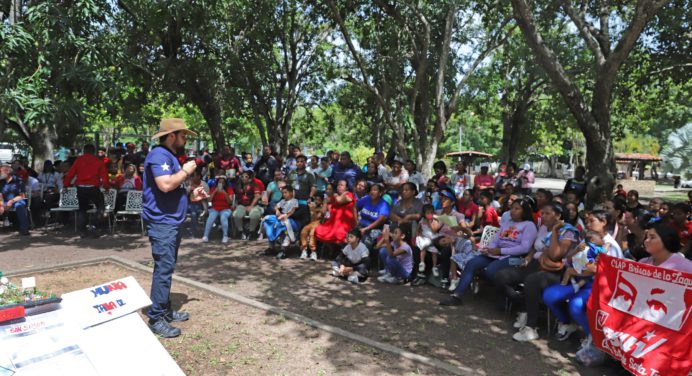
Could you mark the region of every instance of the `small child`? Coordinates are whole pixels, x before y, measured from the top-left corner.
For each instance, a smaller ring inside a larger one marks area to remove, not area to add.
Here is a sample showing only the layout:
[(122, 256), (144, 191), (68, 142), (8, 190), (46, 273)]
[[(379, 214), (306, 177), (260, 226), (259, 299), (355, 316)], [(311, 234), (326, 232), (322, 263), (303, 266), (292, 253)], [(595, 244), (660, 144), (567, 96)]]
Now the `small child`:
[(282, 190), (282, 195), (283, 199), (277, 203), (275, 210), (275, 215), (270, 215), (265, 218), (264, 222), (265, 230), (270, 247), (273, 251), (276, 246), (277, 239), (285, 233), (281, 249), (277, 256), (279, 259), (285, 258), (285, 249), (289, 244), (295, 240), (294, 230), (297, 229), (297, 223), (291, 217), (299, 206), (298, 202), (294, 197), (294, 188), (290, 185), (286, 185)]
[(625, 199), (627, 195), (627, 193), (624, 189), (623, 185), (621, 184), (617, 184), (616, 189), (614, 193), (614, 197), (618, 197), (619, 196)]
[(347, 244), (342, 251), (332, 263), (332, 274), (337, 277), (345, 278), (350, 282), (356, 284), (367, 279), (370, 266), (369, 251), (365, 245), (361, 242), (362, 234), (358, 229), (353, 229), (348, 234), (346, 238)]
[(311, 222), (302, 229), (300, 236), (302, 253), (301, 254), (300, 259), (308, 259), (308, 248), (311, 252), (309, 258), (314, 261), (317, 261), (317, 255), (316, 250), (317, 248), (314, 233), (315, 228), (320, 224), (324, 216), (323, 205), (324, 197), (317, 195), (312, 202), (308, 204), (311, 216)]
[(422, 217), (419, 223), (416, 241), (416, 245), (420, 250), (420, 255), (419, 272), (424, 274), (426, 267), (425, 262), (426, 252), (430, 252), (432, 257), (432, 272), (435, 277), (439, 277), (438, 258), (439, 251), (433, 244), (435, 239), (440, 236), (439, 231), (443, 225), (438, 218), (434, 217), (434, 207), (430, 204), (425, 204), (422, 208)]
[(379, 249), (380, 264), (385, 268), (379, 271), (380, 276), (377, 281), (393, 284), (398, 284), (410, 277), (413, 267), (413, 262), (412, 251), (408, 243), (410, 239), (410, 235), (408, 227), (396, 227), (390, 232), (389, 227), (385, 227), (382, 237), (375, 247)]
[(571, 266), (565, 270), (561, 284), (566, 286), (570, 282), (576, 292), (583, 287), (591, 276), (582, 278), (582, 274), (587, 270), (587, 266), (591, 266), (596, 262), (598, 254), (607, 252), (607, 246), (604, 246), (604, 241), (602, 236), (598, 233), (594, 231), (587, 231), (585, 237), (585, 241), (580, 244), (577, 248), (578, 252), (571, 257)]
[(480, 206), (479, 215), (480, 223), (479, 228), (473, 231), (473, 235), (477, 237), (479, 241), (482, 235), (483, 231), (486, 226), (500, 227), (499, 218), (498, 214), (494, 207), (492, 206), (493, 198), (492, 194), (486, 190), (480, 193)]

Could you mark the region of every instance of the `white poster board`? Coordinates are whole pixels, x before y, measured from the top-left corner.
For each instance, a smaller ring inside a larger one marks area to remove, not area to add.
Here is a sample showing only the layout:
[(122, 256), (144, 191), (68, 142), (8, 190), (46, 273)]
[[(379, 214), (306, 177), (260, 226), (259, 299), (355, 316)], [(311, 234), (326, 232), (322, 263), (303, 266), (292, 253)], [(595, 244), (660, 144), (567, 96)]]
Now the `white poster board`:
[(152, 303), (147, 295), (132, 276), (90, 288), (65, 294), (59, 310), (28, 317), (22, 323), (0, 326), (0, 376), (9, 375), (19, 376), (38, 375), (185, 375), (182, 371), (136, 312)]

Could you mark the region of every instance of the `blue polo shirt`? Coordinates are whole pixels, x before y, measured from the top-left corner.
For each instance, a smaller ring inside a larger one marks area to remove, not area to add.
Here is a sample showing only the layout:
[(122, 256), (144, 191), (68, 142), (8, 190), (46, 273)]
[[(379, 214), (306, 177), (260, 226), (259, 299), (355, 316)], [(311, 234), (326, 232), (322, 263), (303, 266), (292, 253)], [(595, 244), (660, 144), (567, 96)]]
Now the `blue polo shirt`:
[(143, 195), (143, 208), (142, 217), (147, 221), (152, 223), (163, 224), (178, 225), (182, 224), (186, 217), (188, 202), (185, 190), (182, 185), (172, 191), (165, 193), (160, 190), (156, 184), (154, 178), (161, 176), (174, 174), (181, 170), (180, 164), (175, 156), (166, 147), (158, 146), (152, 149), (148, 154), (144, 162)]
[(22, 193), (26, 193), (26, 188), (24, 182), (15, 175), (12, 175), (12, 180), (8, 183), (4, 180), (0, 180), (0, 192), (2, 196), (4, 203), (14, 198)]

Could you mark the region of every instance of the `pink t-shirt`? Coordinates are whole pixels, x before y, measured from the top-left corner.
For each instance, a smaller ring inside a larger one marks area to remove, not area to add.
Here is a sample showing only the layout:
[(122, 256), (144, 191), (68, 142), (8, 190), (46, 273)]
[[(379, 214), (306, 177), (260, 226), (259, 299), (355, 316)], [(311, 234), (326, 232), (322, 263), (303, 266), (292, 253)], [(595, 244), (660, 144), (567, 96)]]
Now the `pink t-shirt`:
[(484, 175), (480, 174), (475, 176), (474, 181), (474, 185), (477, 186), (487, 186), (494, 187), (495, 183), (495, 180), (493, 176), (488, 174)]
[[(666, 261), (657, 266), (663, 268), (680, 271), (688, 273), (692, 273), (692, 261), (687, 259), (679, 253), (675, 253), (669, 257)], [(653, 265), (653, 260), (650, 256), (639, 260), (639, 262), (645, 264)]]

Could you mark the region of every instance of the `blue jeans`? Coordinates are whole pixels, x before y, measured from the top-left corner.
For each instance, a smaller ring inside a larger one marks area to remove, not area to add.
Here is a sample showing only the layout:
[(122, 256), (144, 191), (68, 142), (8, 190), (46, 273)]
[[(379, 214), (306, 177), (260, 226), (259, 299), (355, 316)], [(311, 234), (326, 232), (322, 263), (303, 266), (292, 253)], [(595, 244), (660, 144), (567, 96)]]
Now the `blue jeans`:
[[(18, 229), (20, 233), (27, 233), (29, 230), (29, 220), (28, 213), (27, 200), (21, 200), (14, 203), (12, 207), (12, 211), (8, 213), (14, 212), (16, 217), (17, 225)], [(7, 207), (7, 203), (5, 201), (5, 206), (6, 210), (5, 215), (8, 215)]]
[(573, 321), (585, 331), (588, 336), (590, 334), (586, 309), (587, 303), (591, 292), (593, 281), (588, 281), (579, 291), (575, 293), (573, 287), (569, 284), (565, 286), (558, 284), (553, 285), (547, 288), (543, 292), (543, 300), (550, 310), (556, 317), (560, 323), (567, 324)]
[(218, 211), (212, 208), (209, 208), (209, 216), (206, 222), (204, 233), (204, 237), (208, 238), (209, 234), (214, 223), (219, 216), (221, 224), (223, 233), (223, 237), (228, 237), (228, 221), (232, 213), (231, 209), (225, 209), (221, 211)]
[(200, 215), (203, 211), (203, 207), (201, 203), (188, 203), (188, 212), (191, 218), (190, 226), (189, 231), (194, 235), (196, 235), (197, 227), (199, 220)]
[(389, 256), (387, 249), (383, 247), (379, 251), (380, 264), (385, 266), (385, 269), (392, 275), (398, 278), (405, 279), (410, 277), (411, 271), (407, 272), (395, 256)]
[[(283, 221), (279, 221), (276, 215), (270, 215), (264, 218), (264, 223), (265, 231), (267, 238), (270, 242), (276, 241), (287, 229)], [(296, 222), (290, 217), (288, 220), (294, 233), (293, 240), (295, 240), (295, 232), (298, 227)]]
[(497, 259), (483, 255), (479, 255), (469, 260), (461, 275), (459, 283), (457, 287), (454, 291), (454, 295), (461, 297), (469, 286), (473, 280), (474, 275), (479, 271), (485, 268), (485, 278), (490, 281), (494, 280), (494, 277), (497, 272), (505, 268), (509, 267), (509, 261), (511, 257), (507, 257), (502, 259)]
[(152, 223), (147, 223), (147, 228), (148, 234), (152, 248), (152, 254), (154, 261), (154, 267), (150, 297), (152, 301), (152, 303), (146, 315), (153, 321), (157, 320), (167, 313), (170, 309), (170, 291), (179, 248), (181, 239), (180, 225), (176, 225)]

